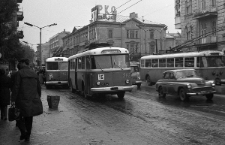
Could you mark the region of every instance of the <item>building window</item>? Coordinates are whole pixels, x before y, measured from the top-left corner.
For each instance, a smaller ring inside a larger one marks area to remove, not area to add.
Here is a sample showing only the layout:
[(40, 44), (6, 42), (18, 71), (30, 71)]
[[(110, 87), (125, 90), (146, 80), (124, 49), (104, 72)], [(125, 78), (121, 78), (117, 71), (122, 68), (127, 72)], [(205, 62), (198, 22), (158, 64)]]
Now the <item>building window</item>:
[(206, 10), (206, 0), (202, 0), (201, 4), (202, 8), (202, 10)]
[(202, 37), (205, 37), (206, 33), (206, 23), (202, 23), (201, 26), (201, 33)]
[(138, 37), (138, 31), (136, 30), (127, 30), (127, 38), (133, 39), (137, 39)]
[(154, 31), (150, 31), (150, 39), (154, 39)]
[(125, 44), (127, 45), (127, 49), (128, 49), (130, 54), (134, 54), (138, 53), (139, 45), (137, 42), (132, 42)]
[(212, 7), (216, 7), (216, 0), (212, 0)]
[(212, 24), (212, 35), (216, 35), (216, 21), (213, 21)]
[(187, 0), (185, 3), (185, 13), (187, 14), (191, 14), (192, 12), (192, 0)]
[(113, 38), (113, 31), (114, 30), (110, 29), (108, 31), (108, 38)]

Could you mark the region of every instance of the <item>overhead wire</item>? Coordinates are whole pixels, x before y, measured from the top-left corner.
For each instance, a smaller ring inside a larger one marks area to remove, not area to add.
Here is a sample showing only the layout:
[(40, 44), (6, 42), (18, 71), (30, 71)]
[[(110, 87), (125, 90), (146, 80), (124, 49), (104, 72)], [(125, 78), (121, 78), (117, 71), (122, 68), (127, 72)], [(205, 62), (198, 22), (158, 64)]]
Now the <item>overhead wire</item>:
[(139, 0), (139, 1), (130, 6), (123, 10), (118, 13), (119, 14), (128, 9), (142, 1), (143, 0)]

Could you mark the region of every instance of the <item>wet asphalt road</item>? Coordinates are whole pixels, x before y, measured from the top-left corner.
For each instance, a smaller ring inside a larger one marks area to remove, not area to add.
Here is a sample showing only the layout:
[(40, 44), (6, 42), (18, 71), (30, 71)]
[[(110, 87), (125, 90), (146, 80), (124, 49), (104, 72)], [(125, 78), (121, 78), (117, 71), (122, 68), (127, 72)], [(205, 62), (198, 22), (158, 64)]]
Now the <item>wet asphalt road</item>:
[[(16, 144), (20, 145), (27, 144), (60, 145), (64, 144), (69, 145), (225, 145), (225, 99), (224, 95), (216, 96), (211, 102), (207, 102), (205, 98), (200, 96), (190, 98), (190, 102), (182, 102), (175, 96), (167, 96), (166, 99), (159, 99), (154, 87), (142, 86), (140, 90), (135, 89), (131, 92), (126, 92), (124, 100), (119, 100), (116, 95), (109, 95), (99, 98), (92, 98), (88, 100), (78, 94), (70, 92), (70, 90), (58, 88), (46, 89), (42, 85), (42, 98), (44, 109), (44, 113), (34, 118), (33, 128), (30, 142), (26, 143), (22, 141), (18, 141), (19, 137), (19, 131), (15, 126), (15, 122), (0, 122), (0, 145)], [(48, 108), (47, 101), (47, 95), (56, 95), (60, 96), (60, 101), (58, 110), (52, 110)]]
[[(167, 96), (166, 99), (160, 99), (154, 87), (143, 86), (140, 91), (135, 88), (132, 92), (126, 92), (124, 100), (119, 100), (116, 95), (109, 95), (99, 98), (92, 98), (88, 100), (76, 93), (72, 93), (68, 90), (45, 90), (48, 91), (53, 91), (50, 93), (58, 93), (63, 94), (63, 101), (60, 102), (73, 108), (70, 108), (80, 115), (77, 115), (85, 122), (91, 126), (96, 128), (100, 128), (107, 134), (104, 138), (102, 144), (125, 144), (130, 145), (134, 144), (141, 145), (155, 144), (159, 145), (178, 144), (188, 145), (193, 144), (201, 144), (208, 145), (206, 144), (225, 145), (225, 97), (221, 95), (214, 97), (213, 101), (207, 102), (205, 97), (200, 96), (192, 97), (189, 102), (181, 102), (177, 96)], [(112, 142), (108, 139), (113, 135), (115, 140)]]

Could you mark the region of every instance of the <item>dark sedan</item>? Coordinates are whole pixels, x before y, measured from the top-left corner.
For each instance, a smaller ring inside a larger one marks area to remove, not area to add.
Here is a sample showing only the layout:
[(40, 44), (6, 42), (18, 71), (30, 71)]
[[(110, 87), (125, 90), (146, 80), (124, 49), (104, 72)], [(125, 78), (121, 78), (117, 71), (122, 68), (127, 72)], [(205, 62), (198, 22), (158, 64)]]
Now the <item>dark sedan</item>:
[(156, 85), (156, 89), (159, 93), (159, 97), (165, 97), (167, 93), (168, 94), (173, 95), (178, 95), (181, 100), (184, 101), (188, 100), (190, 96), (194, 96), (198, 95), (205, 96), (208, 100), (212, 100), (213, 97), (215, 92), (215, 85), (213, 81), (207, 81), (197, 75), (194, 69), (179, 69), (177, 70), (169, 70), (164, 72), (163, 74), (163, 78), (157, 81)]

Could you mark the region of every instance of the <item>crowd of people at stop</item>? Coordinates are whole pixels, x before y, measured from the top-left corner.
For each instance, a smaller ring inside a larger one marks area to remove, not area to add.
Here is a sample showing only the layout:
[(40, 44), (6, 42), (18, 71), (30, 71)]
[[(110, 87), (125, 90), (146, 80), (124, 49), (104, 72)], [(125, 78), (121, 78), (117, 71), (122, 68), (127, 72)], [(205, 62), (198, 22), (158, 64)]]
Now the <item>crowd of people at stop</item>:
[(19, 138), (21, 140), (29, 141), (31, 133), (33, 120), (33, 116), (35, 116), (39, 115), (43, 113), (43, 108), (42, 103), (40, 98), (41, 96), (41, 87), (38, 75), (34, 70), (29, 67), (29, 59), (21, 59), (18, 64), (17, 67), (17, 71), (12, 71), (9, 76), (9, 74), (4, 68), (0, 68), (0, 103), (1, 117), (1, 121), (7, 121), (8, 114), (7, 110), (9, 105), (13, 106), (19, 110), (19, 114), (17, 119), (14, 121), (16, 121), (16, 125), (19, 129), (21, 133), (21, 134)]

